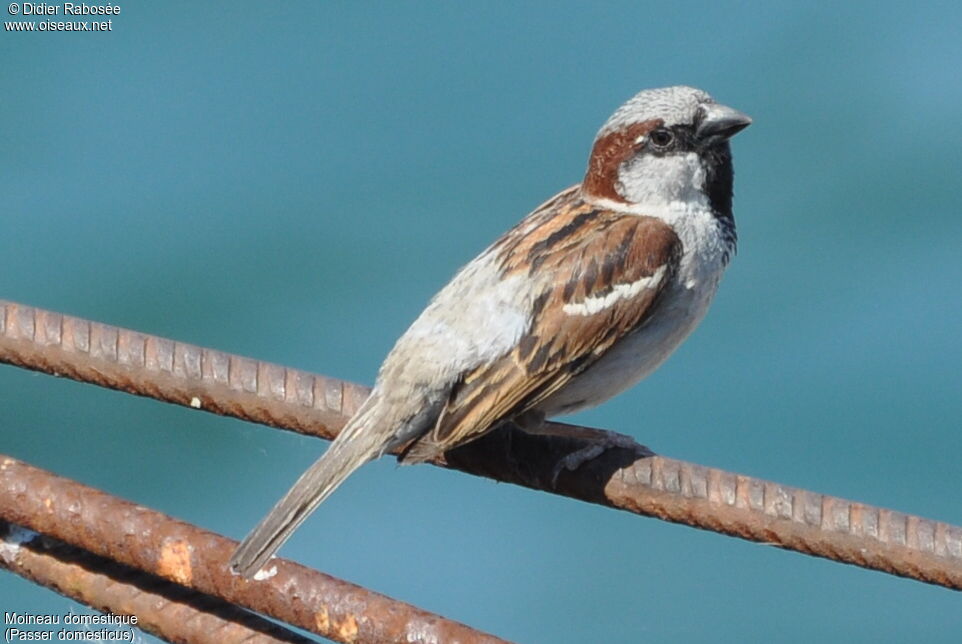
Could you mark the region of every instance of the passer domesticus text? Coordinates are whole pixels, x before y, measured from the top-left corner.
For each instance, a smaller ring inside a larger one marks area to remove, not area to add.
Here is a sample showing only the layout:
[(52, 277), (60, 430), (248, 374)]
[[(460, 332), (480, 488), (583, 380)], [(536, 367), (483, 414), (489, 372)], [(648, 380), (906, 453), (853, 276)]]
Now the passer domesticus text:
[(468, 264), (442, 289), (400, 339), (384, 361), (372, 393), (325, 452), (238, 547), (231, 560), (232, 570), (248, 577), (258, 571), (308, 515), (358, 467), (392, 449), (401, 448), (401, 462), (418, 463), (478, 437), (507, 420), (551, 417), (594, 406), (630, 387), (658, 367), (702, 320), (737, 243), (731, 203), (733, 175), (729, 138), (752, 123), (750, 117), (714, 101), (707, 93), (688, 86), (644, 90), (620, 107), (602, 127), (595, 140), (584, 181), (549, 199)]

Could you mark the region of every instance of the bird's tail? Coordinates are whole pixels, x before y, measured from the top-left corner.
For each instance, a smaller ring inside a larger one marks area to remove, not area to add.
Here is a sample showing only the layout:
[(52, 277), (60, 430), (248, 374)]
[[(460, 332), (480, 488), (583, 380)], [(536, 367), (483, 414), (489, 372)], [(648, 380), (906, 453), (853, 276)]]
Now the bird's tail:
[(389, 437), (380, 436), (380, 432), (371, 431), (372, 417), (370, 401), (349, 422), (321, 457), (307, 470), (261, 522), (252, 530), (234, 552), (230, 561), (231, 570), (249, 579), (265, 564), (308, 516), (357, 468), (380, 455), (388, 444)]

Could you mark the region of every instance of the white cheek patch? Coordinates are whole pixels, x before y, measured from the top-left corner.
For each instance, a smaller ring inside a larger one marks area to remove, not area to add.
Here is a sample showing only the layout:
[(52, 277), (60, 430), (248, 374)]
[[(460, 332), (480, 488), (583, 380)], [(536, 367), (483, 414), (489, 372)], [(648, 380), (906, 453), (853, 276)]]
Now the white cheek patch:
[(664, 205), (674, 202), (707, 203), (707, 198), (704, 193), (705, 179), (705, 172), (697, 154), (693, 152), (682, 154), (671, 154), (664, 156), (642, 155), (626, 162), (619, 168), (617, 192), (630, 203), (649, 206)]
[(569, 303), (563, 306), (563, 312), (569, 315), (575, 315), (586, 316), (593, 315), (612, 306), (622, 299), (630, 299), (643, 291), (659, 284), (667, 267), (661, 266), (652, 275), (627, 284), (615, 284), (611, 291), (603, 296), (588, 297), (579, 302)]

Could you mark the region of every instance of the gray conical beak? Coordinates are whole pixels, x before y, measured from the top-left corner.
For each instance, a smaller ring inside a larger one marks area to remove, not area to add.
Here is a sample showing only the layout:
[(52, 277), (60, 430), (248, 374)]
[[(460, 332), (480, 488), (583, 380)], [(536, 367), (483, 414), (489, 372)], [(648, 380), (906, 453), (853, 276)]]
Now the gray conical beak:
[(715, 103), (701, 105), (703, 117), (697, 128), (697, 134), (700, 139), (705, 140), (712, 138), (726, 140), (750, 125), (753, 121), (750, 117), (743, 113), (727, 106)]

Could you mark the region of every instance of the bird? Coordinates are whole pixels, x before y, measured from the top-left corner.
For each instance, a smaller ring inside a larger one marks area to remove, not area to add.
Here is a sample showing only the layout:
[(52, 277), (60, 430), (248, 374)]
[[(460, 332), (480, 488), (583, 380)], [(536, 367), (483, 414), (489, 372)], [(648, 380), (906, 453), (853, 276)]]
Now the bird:
[(508, 422), (536, 431), (544, 419), (593, 407), (634, 385), (661, 365), (704, 318), (737, 243), (732, 207), (734, 174), (729, 139), (752, 123), (752, 118), (693, 87), (675, 86), (643, 90), (621, 105), (596, 133), (584, 179), (543, 203), (456, 273), (401, 336), (383, 362), (372, 391), (328, 448), (236, 549), (229, 563), (233, 573), (253, 578), (297, 528), (354, 470), (389, 451), (400, 450), (399, 460), (403, 465), (431, 460)]

